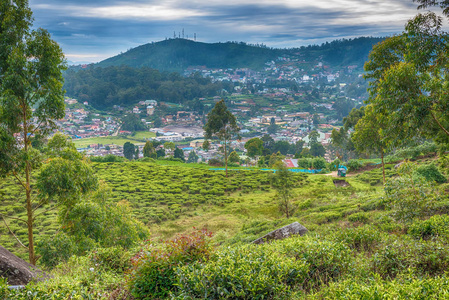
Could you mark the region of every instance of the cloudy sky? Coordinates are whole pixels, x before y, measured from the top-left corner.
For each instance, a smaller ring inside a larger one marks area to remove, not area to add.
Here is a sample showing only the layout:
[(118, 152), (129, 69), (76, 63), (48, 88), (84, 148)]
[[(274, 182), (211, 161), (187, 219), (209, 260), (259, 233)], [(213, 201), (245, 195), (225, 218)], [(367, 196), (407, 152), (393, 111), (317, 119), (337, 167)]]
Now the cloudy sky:
[(184, 28), (184, 36), (192, 39), (195, 33), (198, 41), (209, 42), (244, 41), (250, 43), (262, 43), (272, 47), (295, 47), (312, 44), (318, 44), (336, 39), (363, 36), (385, 36), (403, 31), (405, 22), (417, 13), (417, 5), (410, 0), (163, 0), (30, 0), (30, 6), (34, 13), (35, 25), (49, 30), (53, 37), (62, 47), (69, 61), (74, 62), (97, 62), (148, 42), (158, 41), (178, 35)]

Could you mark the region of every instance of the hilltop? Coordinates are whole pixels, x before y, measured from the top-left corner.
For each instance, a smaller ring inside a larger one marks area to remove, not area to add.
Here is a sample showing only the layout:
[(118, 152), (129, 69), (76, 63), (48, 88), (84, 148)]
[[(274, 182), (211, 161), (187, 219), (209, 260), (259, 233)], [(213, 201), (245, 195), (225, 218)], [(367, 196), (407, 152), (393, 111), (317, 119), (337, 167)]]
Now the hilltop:
[(118, 66), (125, 65), (133, 67), (148, 67), (164, 71), (173, 71), (182, 72), (190, 66), (204, 66), (208, 68), (248, 68), (256, 70), (262, 70), (266, 62), (273, 60), (280, 56), (289, 56), (294, 59), (298, 59), (306, 61), (313, 61), (322, 59), (333, 66), (346, 65), (363, 65), (373, 45), (384, 39), (365, 36), (353, 39), (347, 40), (337, 40), (319, 45), (312, 45), (288, 49), (278, 49), (257, 45), (250, 45), (243, 42), (206, 43), (183, 39), (169, 39), (162, 41), (150, 43), (136, 47), (118, 55), (95, 64), (99, 67)]

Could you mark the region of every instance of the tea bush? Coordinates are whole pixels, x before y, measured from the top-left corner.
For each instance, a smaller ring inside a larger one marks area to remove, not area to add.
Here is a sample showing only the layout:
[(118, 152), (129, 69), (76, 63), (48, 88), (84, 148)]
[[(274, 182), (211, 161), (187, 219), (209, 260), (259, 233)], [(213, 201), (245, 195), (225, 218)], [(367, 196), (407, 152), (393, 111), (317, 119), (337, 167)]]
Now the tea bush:
[(447, 181), (447, 178), (440, 172), (435, 164), (430, 164), (428, 165), (424, 165), (417, 167), (415, 171), (417, 175), (423, 176), (426, 180), (430, 181), (434, 181), (438, 183), (443, 183)]
[(289, 293), (292, 288), (302, 285), (307, 277), (308, 267), (304, 261), (298, 261), (292, 256), (281, 255), (277, 250), (275, 243), (266, 245), (248, 245), (225, 248), (217, 253), (212, 259), (205, 263), (197, 263), (179, 268), (177, 273), (179, 291), (177, 299), (264, 299), (276, 297), (280, 298)]
[(379, 277), (375, 277), (365, 280), (357, 278), (349, 279), (331, 284), (313, 295), (308, 295), (307, 299), (369, 299), (384, 300), (395, 299), (399, 300), (412, 299), (432, 299), (436, 300), (443, 299), (449, 299), (449, 278), (445, 276), (434, 278), (415, 278), (411, 277), (405, 278), (399, 278), (392, 281), (388, 280), (383, 280)]
[(339, 278), (347, 273), (351, 264), (351, 251), (344, 243), (325, 240), (319, 237), (314, 237), (306, 236), (299, 238), (292, 238), (287, 240), (283, 243), (278, 244), (278, 247), (282, 247), (280, 251), (301, 261), (307, 264), (309, 269), (305, 283), (305, 288), (314, 288), (332, 281)]
[(363, 163), (359, 160), (352, 159), (348, 161), (346, 166), (347, 166), (349, 171), (354, 172), (352, 171), (356, 171), (362, 168), (363, 167)]
[(343, 229), (335, 233), (334, 238), (337, 242), (342, 242), (346, 244), (353, 249), (360, 251), (372, 251), (377, 248), (382, 241), (382, 234), (375, 228), (366, 224), (365, 226), (355, 228)]
[(352, 222), (354, 222), (367, 223), (369, 219), (369, 215), (367, 213), (363, 212), (358, 212), (353, 214), (352, 214), (348, 216), (348, 220)]
[(449, 230), (448, 226), (449, 226), (449, 215), (435, 215), (424, 221), (422, 220), (418, 220), (414, 222), (411, 225), (408, 230), (408, 234), (416, 238), (421, 239), (428, 239), (432, 237), (439, 237), (448, 238)]
[(180, 235), (171, 240), (169, 240), (159, 247), (150, 246), (141, 250), (132, 260), (133, 266), (129, 278), (129, 285), (132, 295), (137, 299), (142, 299), (163, 298), (168, 296), (170, 292), (175, 290), (176, 276), (176, 269), (181, 266), (199, 261), (207, 261), (212, 253), (213, 248), (210, 242), (211, 233), (206, 230), (197, 230), (190, 234)]

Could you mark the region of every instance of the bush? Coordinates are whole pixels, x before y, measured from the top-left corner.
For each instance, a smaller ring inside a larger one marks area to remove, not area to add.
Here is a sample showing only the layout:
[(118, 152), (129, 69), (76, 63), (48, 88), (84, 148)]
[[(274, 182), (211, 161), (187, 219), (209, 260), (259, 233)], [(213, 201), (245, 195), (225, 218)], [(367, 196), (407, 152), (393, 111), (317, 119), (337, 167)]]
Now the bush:
[(407, 233), (416, 238), (421, 239), (428, 239), (432, 237), (437, 237), (439, 236), (448, 237), (449, 229), (448, 230), (449, 222), (449, 215), (435, 215), (424, 221), (420, 220), (416, 221), (410, 226)]
[(317, 294), (308, 296), (308, 299), (447, 299), (449, 295), (449, 282), (448, 277), (443, 276), (438, 278), (417, 278), (397, 279), (393, 281), (387, 280), (383, 280), (377, 277), (372, 278), (366, 281), (360, 280), (359, 278), (349, 279), (339, 282), (330, 284), (329, 286), (319, 291)]
[(41, 257), (39, 261), (42, 264), (47, 267), (54, 267), (61, 262), (66, 261), (70, 258), (69, 257), (77, 253), (78, 249), (77, 245), (73, 239), (63, 232), (60, 232), (53, 236), (47, 236), (42, 239), (38, 240), (36, 244), (36, 251)]
[(372, 260), (372, 266), (373, 270), (384, 278), (388, 278), (392, 279), (402, 272), (409, 270), (413, 270), (415, 274), (422, 276), (436, 276), (444, 274), (449, 266), (449, 250), (448, 246), (434, 241), (427, 241), (415, 242), (407, 240), (403, 242), (394, 241), (390, 243), (373, 255)]
[(124, 162), (127, 160), (123, 157), (110, 154), (108, 154), (104, 156), (91, 156), (90, 159), (93, 162)]
[(325, 169), (327, 164), (325, 159), (322, 157), (317, 157), (312, 160), (312, 164), (314, 169)]
[(357, 212), (359, 213), (355, 213), (348, 216), (348, 220), (352, 222), (354, 222), (367, 223), (369, 219), (369, 215), (367, 213), (363, 212)]
[(447, 179), (438, 169), (435, 164), (431, 163), (433, 164), (427, 165), (423, 165), (416, 168), (415, 173), (419, 175), (419, 176), (423, 176), (426, 180), (430, 181), (434, 181), (438, 183), (444, 183), (448, 180)]
[(130, 259), (131, 257), (130, 253), (124, 249), (120, 247), (111, 247), (107, 248), (99, 248), (93, 251), (88, 255), (94, 265), (106, 271), (112, 271), (120, 274), (123, 273), (131, 267)]
[(382, 201), (393, 210), (392, 216), (397, 220), (404, 222), (409, 222), (418, 217), (422, 217), (430, 215), (435, 211), (436, 204), (440, 199), (440, 193), (431, 182), (426, 181), (423, 177), (412, 176), (414, 169), (414, 165), (410, 163), (403, 163), (398, 170), (400, 177), (392, 178), (388, 179), (384, 188), (386, 197)]
[(221, 160), (213, 158), (209, 160), (208, 163), (211, 166), (224, 166), (224, 164)]
[(198, 263), (181, 267), (178, 272), (179, 299), (191, 298), (196, 299), (264, 299), (285, 296), (293, 286), (301, 285), (307, 276), (308, 268), (306, 263), (302, 261), (296, 261), (294, 257), (282, 256), (273, 244), (264, 245), (248, 245), (226, 248), (219, 252), (207, 263)]
[(297, 260), (306, 263), (309, 268), (305, 284), (305, 288), (315, 288), (323, 284), (326, 284), (341, 277), (348, 272), (352, 258), (350, 249), (344, 244), (340, 242), (335, 242), (323, 240), (318, 237), (317, 238), (307, 237), (303, 237), (299, 239), (291, 239), (282, 244), (282, 248), (281, 251), (289, 255), (293, 255)]
[(348, 170), (348, 171), (353, 172), (358, 170), (362, 168), (363, 167), (363, 163), (361, 161), (352, 159), (353, 160), (349, 160), (347, 164)]
[(343, 230), (340, 231), (335, 234), (335, 239), (339, 242), (343, 242), (353, 249), (360, 251), (372, 251), (381, 243), (382, 239), (381, 235), (378, 230), (370, 226), (365, 226)]
[(213, 249), (210, 242), (211, 233), (206, 230), (197, 230), (190, 234), (178, 236), (172, 240), (166, 241), (160, 248), (150, 247), (146, 249), (142, 249), (132, 260), (133, 267), (130, 277), (129, 284), (132, 295), (137, 299), (163, 298), (168, 296), (171, 291), (175, 290), (176, 276), (176, 270), (178, 267), (198, 261), (207, 261), (212, 253)]

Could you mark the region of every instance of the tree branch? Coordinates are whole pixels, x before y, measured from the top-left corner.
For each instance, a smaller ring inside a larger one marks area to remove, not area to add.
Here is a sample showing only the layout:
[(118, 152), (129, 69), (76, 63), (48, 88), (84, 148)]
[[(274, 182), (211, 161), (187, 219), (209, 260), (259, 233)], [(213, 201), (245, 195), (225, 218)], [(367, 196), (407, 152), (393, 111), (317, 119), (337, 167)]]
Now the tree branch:
[(28, 249), (28, 247), (24, 245), (12, 231), (8, 225), (6, 221), (3, 216), (3, 215), (1, 216), (4, 222), (10, 233), (11, 233), (21, 246), (27, 249)]
[(434, 113), (432, 112), (434, 111), (430, 111), (430, 112), (432, 116), (432, 117), (438, 125), (445, 133), (445, 134), (449, 136), (449, 131), (445, 129), (436, 117)]
[(16, 179), (22, 186), (22, 187), (26, 189), (27, 188), (23, 181), (19, 178), (17, 173), (15, 172), (13, 172), (13, 175)]
[[(27, 225), (28, 225), (28, 222), (25, 220), (20, 218), (14, 217), (12, 217), (8, 216), (7, 218), (13, 219), (23, 222)], [(1, 217), (4, 218), (4, 215), (0, 213)]]
[(38, 214), (34, 215), (33, 220), (33, 221), (39, 216), (58, 207), (60, 204), (56, 204), (58, 205), (55, 205)]

